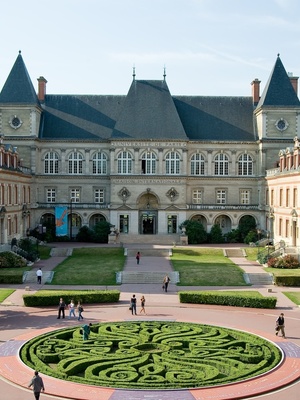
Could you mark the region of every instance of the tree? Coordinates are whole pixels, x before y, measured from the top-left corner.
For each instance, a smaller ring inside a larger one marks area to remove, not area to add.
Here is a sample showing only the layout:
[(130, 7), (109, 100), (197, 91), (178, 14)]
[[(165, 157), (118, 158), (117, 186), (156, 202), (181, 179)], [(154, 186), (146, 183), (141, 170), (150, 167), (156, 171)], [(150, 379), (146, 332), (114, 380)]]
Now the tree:
[(202, 223), (198, 221), (192, 220), (187, 220), (182, 223), (180, 227), (185, 227), (186, 229), (186, 235), (188, 236), (188, 240), (189, 244), (196, 244), (205, 243), (207, 240), (207, 233)]
[(109, 222), (105, 221), (100, 221), (95, 225), (93, 229), (94, 231), (94, 236), (93, 241), (97, 242), (98, 243), (108, 243), (108, 236), (110, 232), (110, 228), (111, 224)]
[(224, 239), (221, 228), (220, 227), (218, 224), (216, 224), (212, 226), (210, 233), (210, 242), (213, 243), (223, 243), (224, 241)]

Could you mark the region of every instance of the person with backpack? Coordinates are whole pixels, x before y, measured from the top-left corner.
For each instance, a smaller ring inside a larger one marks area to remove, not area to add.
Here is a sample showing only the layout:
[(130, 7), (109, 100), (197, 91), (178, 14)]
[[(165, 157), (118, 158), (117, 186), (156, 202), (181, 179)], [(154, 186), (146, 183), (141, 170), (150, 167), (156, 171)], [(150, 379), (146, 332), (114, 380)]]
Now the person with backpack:
[(162, 287), (165, 292), (167, 292), (168, 288), (168, 285), (170, 281), (170, 279), (168, 275), (167, 274), (164, 278), (163, 282), (163, 286)]
[(282, 312), (278, 318), (277, 317), (276, 324), (276, 335), (277, 337), (280, 331), (281, 333), (283, 338), (285, 338), (285, 324), (284, 315)]
[(77, 307), (78, 315), (78, 321), (81, 319), (83, 319), (82, 313), (84, 310), (80, 302), (78, 301)]

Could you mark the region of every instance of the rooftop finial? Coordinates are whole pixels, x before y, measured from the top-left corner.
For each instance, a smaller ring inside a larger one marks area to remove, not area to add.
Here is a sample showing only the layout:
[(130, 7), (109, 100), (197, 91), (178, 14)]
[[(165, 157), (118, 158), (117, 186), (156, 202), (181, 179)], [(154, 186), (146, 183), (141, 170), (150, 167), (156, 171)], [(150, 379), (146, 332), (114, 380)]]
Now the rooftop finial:
[(279, 54), (278, 52), (277, 57), (280, 57), (280, 53)]
[(19, 54), (21, 54), (21, 50), (19, 50)]
[(135, 75), (136, 77), (135, 70), (135, 65), (133, 65), (133, 80), (135, 80)]
[(164, 73), (163, 76), (165, 82), (166, 79), (166, 68), (164, 65)]

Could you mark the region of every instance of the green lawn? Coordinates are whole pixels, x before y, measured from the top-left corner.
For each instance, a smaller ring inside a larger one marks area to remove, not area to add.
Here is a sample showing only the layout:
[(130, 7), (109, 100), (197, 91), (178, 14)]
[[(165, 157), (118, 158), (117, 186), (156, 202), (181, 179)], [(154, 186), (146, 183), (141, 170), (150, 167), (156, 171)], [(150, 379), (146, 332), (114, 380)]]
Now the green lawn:
[(124, 251), (122, 248), (81, 248), (73, 250), (73, 255), (69, 257), (60, 264), (54, 269), (55, 274), (51, 284), (54, 285), (116, 285), (116, 272), (123, 270), (125, 260)]
[(297, 305), (300, 305), (300, 292), (283, 292), (283, 294), (287, 297), (293, 302)]
[(204, 248), (202, 249), (174, 249), (171, 260), (174, 270), (180, 272), (180, 286), (247, 286), (243, 278), (243, 270), (223, 255), (222, 249), (210, 248)]
[(0, 303), (2, 303), (6, 298), (12, 294), (15, 290), (11, 289), (0, 289)]
[(38, 248), (38, 252), (40, 256), (40, 260), (41, 258), (42, 260), (50, 258), (51, 247), (43, 245), (39, 245)]
[(258, 250), (262, 248), (257, 249), (259, 248), (256, 247), (247, 247), (242, 249), (246, 252), (247, 256), (247, 260), (248, 259), (251, 261), (257, 261)]
[(300, 276), (300, 268), (296, 269), (277, 268), (272, 268), (266, 267), (265, 266), (264, 271), (271, 273), (275, 276)]

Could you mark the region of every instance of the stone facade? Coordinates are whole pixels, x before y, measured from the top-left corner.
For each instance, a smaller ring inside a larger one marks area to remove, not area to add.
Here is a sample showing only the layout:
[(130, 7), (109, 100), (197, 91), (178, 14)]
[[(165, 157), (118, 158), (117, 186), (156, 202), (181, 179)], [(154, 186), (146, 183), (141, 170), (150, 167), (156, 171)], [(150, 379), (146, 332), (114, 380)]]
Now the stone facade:
[[(268, 194), (266, 182), (266, 170), (276, 168), (279, 150), (288, 145), (298, 132), (300, 107), (294, 76), (292, 84), (278, 56), (268, 83), (262, 95), (259, 95), (259, 80), (254, 81), (253, 97), (238, 97), (172, 96), (164, 79), (160, 81), (135, 81), (135, 75), (127, 96), (104, 96), (46, 95), (46, 78), (39, 77), (39, 94), (35, 92), (20, 53), (0, 94), (0, 132), (5, 142), (17, 147), (22, 159), (22, 166), (31, 172), (30, 224), (32, 228), (55, 220), (55, 207), (66, 206), (72, 222), (72, 237), (82, 225), (92, 226), (102, 219), (109, 221), (123, 235), (135, 235), (140, 234), (163, 235), (180, 233), (180, 224), (188, 219), (196, 219), (202, 222), (208, 232), (214, 224), (219, 224), (224, 234), (237, 228), (242, 216), (252, 216), (260, 230), (268, 230)], [(9, 240), (10, 235), (6, 235), (1, 241)]]

